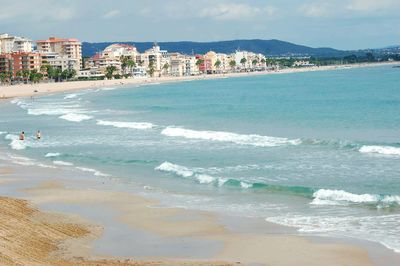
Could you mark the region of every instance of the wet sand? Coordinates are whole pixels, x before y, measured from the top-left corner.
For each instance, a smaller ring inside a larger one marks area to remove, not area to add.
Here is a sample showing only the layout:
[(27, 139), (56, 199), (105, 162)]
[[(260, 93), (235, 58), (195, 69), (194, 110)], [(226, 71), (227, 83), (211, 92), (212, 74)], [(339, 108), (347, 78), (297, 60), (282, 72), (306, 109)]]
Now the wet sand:
[[(6, 190), (12, 195), (12, 190), (16, 190), (23, 195), (23, 200), (6, 197), (0, 197), (0, 231), (1, 265), (14, 265), (19, 263), (23, 265), (235, 265), (321, 265), (321, 261), (326, 265), (375, 265), (370, 259), (366, 250), (353, 245), (332, 243), (328, 240), (321, 244), (307, 238), (283, 233), (272, 234), (262, 229), (262, 225), (255, 231), (250, 229), (251, 224), (238, 220), (241, 230), (237, 230), (223, 221), (217, 214), (173, 208), (160, 207), (159, 202), (126, 192), (110, 190), (107, 186), (101, 189), (101, 185), (86, 180), (78, 185), (59, 169), (41, 169), (33, 167), (18, 166), (13, 170), (8, 170), (7, 174), (0, 174), (0, 180), (14, 179), (16, 182), (0, 183), (1, 190)], [(33, 169), (35, 173), (29, 181), (26, 177)]]

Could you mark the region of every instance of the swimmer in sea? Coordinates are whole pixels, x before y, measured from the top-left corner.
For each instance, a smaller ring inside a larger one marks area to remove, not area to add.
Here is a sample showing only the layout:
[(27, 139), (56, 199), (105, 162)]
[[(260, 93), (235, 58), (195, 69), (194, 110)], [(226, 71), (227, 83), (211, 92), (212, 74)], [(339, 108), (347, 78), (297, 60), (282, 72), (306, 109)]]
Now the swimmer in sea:
[(41, 139), (41, 133), (39, 129), (36, 134), (36, 139), (39, 140)]
[(19, 140), (24, 141), (25, 137), (25, 134), (23, 130), (19, 136)]

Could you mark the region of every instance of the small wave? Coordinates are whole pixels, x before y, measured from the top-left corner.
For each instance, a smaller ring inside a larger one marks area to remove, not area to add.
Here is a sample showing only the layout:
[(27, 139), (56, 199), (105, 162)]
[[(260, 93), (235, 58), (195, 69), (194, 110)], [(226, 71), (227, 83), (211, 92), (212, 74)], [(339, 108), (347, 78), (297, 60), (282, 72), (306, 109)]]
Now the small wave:
[(73, 166), (73, 163), (62, 161), (53, 161), (53, 164), (63, 166)]
[(78, 97), (78, 94), (69, 94), (65, 96), (64, 99), (73, 99)]
[(254, 134), (246, 135), (233, 133), (229, 132), (209, 131), (200, 131), (192, 130), (176, 127), (167, 127), (160, 133), (166, 136), (173, 137), (183, 137), (189, 139), (209, 140), (213, 141), (228, 142), (234, 143), (242, 145), (249, 145), (259, 147), (270, 147), (286, 145), (297, 145), (301, 144), (301, 139), (292, 139), (273, 137), (256, 135)]
[(400, 156), (400, 147), (384, 146), (362, 146), (359, 151), (359, 152), (364, 153), (370, 153), (386, 155), (391, 155)]
[(110, 91), (118, 89), (114, 87), (104, 87), (106, 88), (102, 88), (99, 90), (104, 91)]
[(343, 236), (367, 240), (380, 243), (396, 252), (400, 252), (400, 241), (398, 235), (398, 222), (400, 218), (400, 215), (396, 214), (392, 215), (370, 216), (327, 216), (323, 215), (307, 216), (296, 214), (286, 214), (286, 215), (270, 217), (266, 218), (266, 221), (286, 226), (298, 228), (298, 232), (329, 235), (342, 237)]
[(22, 150), (26, 148), (27, 146), (26, 141), (23, 141), (19, 140), (19, 136), (11, 134), (7, 134), (5, 137), (5, 139), (10, 140), (10, 145), (12, 149), (17, 150)]
[(313, 194), (314, 200), (309, 204), (316, 205), (334, 205), (357, 204), (373, 204), (379, 207), (384, 207), (388, 205), (400, 204), (400, 196), (394, 195), (388, 195), (366, 194), (355, 194), (342, 190), (338, 190), (320, 189)]
[(40, 163), (32, 159), (25, 157), (10, 155), (9, 154), (9, 158), (10, 158), (12, 163), (25, 166), (36, 166), (44, 168), (57, 168), (54, 166), (48, 165)]
[(60, 153), (48, 153), (44, 156), (47, 158), (53, 157), (57, 157), (61, 155)]
[(212, 176), (207, 174), (202, 171), (198, 172), (198, 170), (204, 168), (188, 168), (184, 166), (178, 165), (169, 162), (165, 162), (155, 168), (155, 170), (172, 173), (173, 174), (181, 177), (193, 179), (201, 184), (213, 184), (219, 187), (221, 187), (225, 185), (236, 188), (247, 189), (255, 187), (256, 185), (252, 183), (231, 178), (220, 177)]
[(150, 129), (154, 127), (155, 126), (151, 123), (143, 122), (123, 122), (113, 121), (97, 120), (97, 125), (112, 126), (117, 128), (121, 128), (140, 129)]
[(106, 174), (105, 174), (95, 169), (88, 168), (82, 167), (77, 167), (75, 168), (84, 172), (88, 172), (92, 173), (96, 176), (107, 177), (110, 175)]
[(58, 118), (73, 122), (79, 122), (92, 119), (94, 117), (90, 116), (84, 114), (70, 113), (61, 116)]

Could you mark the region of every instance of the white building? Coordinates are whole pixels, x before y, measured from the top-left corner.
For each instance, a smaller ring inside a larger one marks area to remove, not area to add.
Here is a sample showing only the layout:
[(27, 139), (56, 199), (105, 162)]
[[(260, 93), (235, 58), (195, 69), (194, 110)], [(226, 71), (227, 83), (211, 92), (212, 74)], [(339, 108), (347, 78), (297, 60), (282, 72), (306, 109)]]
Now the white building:
[(30, 40), (26, 38), (22, 37), (12, 36), (8, 34), (0, 34), (0, 54), (4, 53), (23, 52), (32, 52), (33, 48), (33, 42)]
[(69, 58), (68, 56), (64, 55), (60, 55), (57, 53), (44, 53), (46, 54), (41, 54), (43, 64), (47, 64), (53, 67), (53, 68), (57, 68), (61, 70), (62, 71), (67, 70), (71, 70), (73, 69), (77, 71), (80, 69), (80, 62), (78, 59), (74, 58)]

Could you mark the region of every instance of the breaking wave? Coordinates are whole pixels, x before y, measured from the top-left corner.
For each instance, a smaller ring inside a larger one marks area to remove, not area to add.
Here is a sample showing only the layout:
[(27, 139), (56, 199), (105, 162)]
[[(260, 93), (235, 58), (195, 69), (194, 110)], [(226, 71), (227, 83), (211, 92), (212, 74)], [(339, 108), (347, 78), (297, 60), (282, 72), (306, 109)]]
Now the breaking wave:
[(11, 134), (7, 134), (5, 137), (6, 140), (10, 140), (9, 146), (13, 149), (16, 150), (24, 150), (27, 146), (27, 145), (26, 141), (23, 141), (19, 140), (19, 136)]
[(358, 204), (368, 204), (375, 205), (378, 207), (384, 207), (388, 205), (400, 205), (400, 196), (396, 195), (388, 195), (366, 194), (355, 194), (342, 190), (338, 190), (320, 189), (313, 194), (313, 201), (309, 204), (318, 205), (335, 205)]
[(110, 126), (112, 126), (118, 128), (140, 129), (151, 129), (155, 126), (151, 123), (143, 122), (123, 122), (113, 121), (97, 120), (97, 125)]
[(225, 142), (229, 142), (238, 144), (243, 145), (247, 145), (259, 147), (272, 147), (286, 145), (297, 145), (301, 144), (301, 139), (291, 139), (275, 137), (257, 135), (253, 134), (248, 135), (242, 134), (238, 134), (229, 132), (215, 131), (200, 131), (192, 130), (176, 127), (167, 127), (160, 133), (166, 136), (173, 137), (181, 137), (189, 139), (207, 140), (214, 141)]
[(94, 117), (83, 114), (72, 113), (68, 113), (61, 116), (58, 118), (73, 122), (79, 122), (92, 119)]
[(359, 152), (364, 153), (380, 154), (385, 155), (391, 155), (400, 156), (400, 147), (384, 146), (362, 146), (359, 150)]

